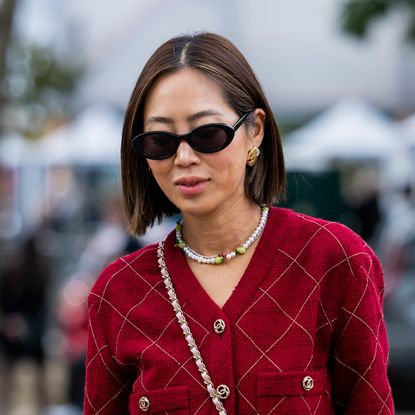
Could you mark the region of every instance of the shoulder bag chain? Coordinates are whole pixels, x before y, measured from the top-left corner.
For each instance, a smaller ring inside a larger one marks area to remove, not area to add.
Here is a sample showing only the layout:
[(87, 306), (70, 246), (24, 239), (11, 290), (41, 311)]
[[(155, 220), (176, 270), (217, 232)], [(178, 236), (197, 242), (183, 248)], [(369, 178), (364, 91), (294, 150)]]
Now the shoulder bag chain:
[(215, 388), (210, 377), (199, 350), (194, 339), (179, 302), (170, 277), (165, 261), (164, 254), (164, 243), (160, 241), (157, 251), (158, 262), (166, 289), (171, 303), (179, 324), (195, 361), (198, 369), (205, 384), (208, 392), (219, 414), (220, 415), (228, 415), (221, 401), (223, 398), (223, 393), (221, 393), (220, 386), (216, 389)]

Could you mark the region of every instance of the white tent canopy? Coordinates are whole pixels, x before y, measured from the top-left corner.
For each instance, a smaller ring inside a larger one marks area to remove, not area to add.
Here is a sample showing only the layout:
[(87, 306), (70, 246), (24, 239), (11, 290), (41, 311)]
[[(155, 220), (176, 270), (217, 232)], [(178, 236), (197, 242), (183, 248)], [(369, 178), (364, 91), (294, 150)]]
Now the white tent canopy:
[(65, 165), (69, 164), (84, 165), (97, 165), (116, 164), (119, 162), (120, 146), (122, 127), (122, 118), (114, 111), (107, 107), (98, 106), (96, 107), (89, 107), (77, 116), (71, 124), (62, 127), (54, 131), (40, 140), (38, 144), (39, 157), (42, 164), (49, 165)]
[(393, 153), (399, 150), (400, 144), (396, 131), (391, 120), (371, 105), (357, 99), (346, 98), (337, 102), (306, 125), (287, 136), (284, 148), (288, 169), (322, 170), (334, 160), (353, 161), (384, 161)]

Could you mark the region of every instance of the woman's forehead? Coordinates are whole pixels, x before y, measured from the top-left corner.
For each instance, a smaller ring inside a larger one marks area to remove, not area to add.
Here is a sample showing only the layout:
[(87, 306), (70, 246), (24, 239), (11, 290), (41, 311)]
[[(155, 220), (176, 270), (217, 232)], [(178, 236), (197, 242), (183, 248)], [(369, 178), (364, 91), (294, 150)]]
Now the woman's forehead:
[(201, 71), (193, 69), (186, 68), (180, 70), (162, 75), (156, 80), (148, 92), (146, 99), (148, 101), (152, 99), (162, 99), (178, 97), (197, 97), (198, 95), (205, 96), (217, 96), (221, 97), (223, 93), (222, 87), (210, 77)]
[(179, 115), (186, 118), (199, 118), (203, 116), (218, 116), (227, 114), (232, 109), (224, 98), (224, 92), (220, 85), (202, 72), (197, 70), (189, 69), (184, 69), (179, 71), (163, 75), (156, 81), (147, 94), (144, 104), (144, 120), (153, 120), (161, 117), (170, 118), (175, 118)]

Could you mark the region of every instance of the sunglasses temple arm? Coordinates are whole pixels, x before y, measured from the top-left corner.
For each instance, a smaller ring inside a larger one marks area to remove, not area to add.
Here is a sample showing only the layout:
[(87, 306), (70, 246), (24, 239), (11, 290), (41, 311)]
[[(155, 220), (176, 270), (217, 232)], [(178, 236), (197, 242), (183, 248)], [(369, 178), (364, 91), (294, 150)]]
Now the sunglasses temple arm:
[(233, 129), (236, 131), (243, 123), (246, 119), (249, 114), (250, 113), (246, 113), (233, 125)]

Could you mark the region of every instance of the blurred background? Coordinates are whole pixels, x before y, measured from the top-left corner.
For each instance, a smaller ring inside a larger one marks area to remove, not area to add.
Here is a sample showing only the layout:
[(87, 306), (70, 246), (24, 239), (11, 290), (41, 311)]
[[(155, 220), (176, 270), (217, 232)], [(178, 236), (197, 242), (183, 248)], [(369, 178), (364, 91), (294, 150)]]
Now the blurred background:
[(101, 269), (112, 259), (148, 243), (162, 239), (173, 225), (168, 219), (137, 241), (125, 233), (120, 201), (119, 150), (123, 113), (139, 72), (155, 48), (174, 35), (203, 30), (214, 31), (229, 37), (243, 52), (258, 75), (273, 108), (283, 136), (288, 172), (288, 196), (282, 205), (348, 225), (362, 236), (381, 257), (385, 273), (385, 312), (391, 347), (389, 374), (398, 413), (415, 414), (415, 4), (413, 0), (255, 0), (168, 0), (99, 0), (0, 0), (0, 415), (81, 415), (86, 329), (86, 296)]

